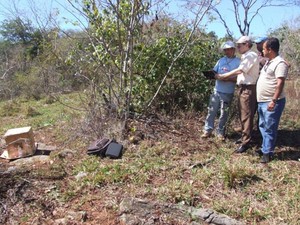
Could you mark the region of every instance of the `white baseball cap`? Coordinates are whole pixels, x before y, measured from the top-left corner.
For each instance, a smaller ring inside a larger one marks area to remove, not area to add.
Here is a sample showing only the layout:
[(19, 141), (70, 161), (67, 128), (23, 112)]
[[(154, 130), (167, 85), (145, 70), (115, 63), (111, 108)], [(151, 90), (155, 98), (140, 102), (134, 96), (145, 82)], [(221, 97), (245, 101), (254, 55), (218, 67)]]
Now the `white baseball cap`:
[(244, 43), (252, 42), (250, 37), (248, 36), (244, 36), (240, 37), (236, 43), (238, 44), (241, 43), (241, 44)]
[(221, 48), (224, 50), (224, 49), (235, 48), (235, 44), (231, 41), (225, 41), (227, 42), (223, 43)]

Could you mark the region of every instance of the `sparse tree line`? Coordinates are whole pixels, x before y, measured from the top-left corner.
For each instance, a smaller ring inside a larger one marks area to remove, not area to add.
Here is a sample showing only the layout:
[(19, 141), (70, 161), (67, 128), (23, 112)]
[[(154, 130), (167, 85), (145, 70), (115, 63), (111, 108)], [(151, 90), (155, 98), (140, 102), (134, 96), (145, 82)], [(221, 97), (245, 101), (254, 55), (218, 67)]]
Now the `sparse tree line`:
[[(13, 99), (20, 96), (39, 99), (46, 95), (68, 91), (78, 91), (86, 95), (84, 105), (92, 118), (98, 118), (101, 122), (104, 115), (119, 118), (126, 120), (132, 112), (143, 113), (155, 110), (166, 113), (173, 113), (179, 110), (203, 110), (212, 87), (210, 82), (201, 76), (201, 71), (211, 69), (216, 61), (220, 57), (219, 44), (227, 38), (219, 38), (212, 33), (207, 33), (201, 29), (200, 23), (205, 15), (215, 8), (214, 1), (206, 1), (194, 6), (194, 23), (190, 24), (180, 22), (165, 14), (161, 15), (154, 15), (149, 19), (152, 9), (150, 3), (145, 1), (104, 1), (84, 0), (79, 9), (88, 21), (88, 27), (82, 31), (63, 31), (57, 28), (42, 29), (34, 26), (33, 21), (16, 18), (2, 21), (0, 29), (1, 38), (0, 45), (0, 73), (1, 77), (0, 90), (1, 99)], [(293, 27), (286, 25), (269, 33), (280, 38), (284, 55), (292, 66), (292, 74), (296, 77), (299, 70), (300, 32), (299, 21), (295, 22)]]

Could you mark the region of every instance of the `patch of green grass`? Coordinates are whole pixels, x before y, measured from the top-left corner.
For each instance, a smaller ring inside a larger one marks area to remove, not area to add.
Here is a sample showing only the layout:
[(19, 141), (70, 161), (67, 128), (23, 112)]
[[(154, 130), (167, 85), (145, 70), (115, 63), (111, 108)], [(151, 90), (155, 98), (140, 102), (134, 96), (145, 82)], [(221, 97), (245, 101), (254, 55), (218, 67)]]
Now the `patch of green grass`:
[[(72, 118), (80, 116), (81, 112), (73, 109), (79, 108), (79, 104), (76, 94), (70, 94), (68, 95), (64, 95), (60, 97), (61, 102), (56, 101), (51, 104), (45, 104), (45, 101), (43, 99), (39, 101), (30, 100), (26, 100), (21, 99), (17, 100), (4, 102), (0, 102), (0, 112), (3, 118), (0, 123), (0, 130), (3, 134), (7, 130), (13, 128), (27, 126), (33, 127), (33, 130), (39, 129), (43, 127), (50, 126), (59, 126), (63, 123), (69, 122)], [(74, 107), (72, 108), (66, 106), (68, 106)]]
[(260, 191), (260, 189), (257, 194), (256, 192), (256, 199), (259, 201), (265, 201), (270, 199), (271, 195), (271, 193), (269, 191), (265, 190)]
[(79, 164), (75, 167), (74, 172), (74, 174), (77, 174), (81, 172), (85, 173), (86, 175), (82, 177), (83, 178), (78, 181), (84, 186), (99, 187), (109, 184), (126, 182), (129, 178), (131, 174), (131, 172), (130, 168), (124, 166), (123, 164), (119, 163), (115, 163), (107, 165), (104, 165), (100, 163), (98, 158), (93, 156), (92, 156), (85, 159)]
[(25, 222), (29, 221), (30, 217), (29, 215), (25, 215), (23, 216), (22, 216), (20, 220), (22, 221), (20, 222)]
[(0, 116), (2, 117), (15, 116), (19, 114), (21, 110), (20, 104), (19, 104), (17, 100), (10, 100), (8, 101), (0, 102)]
[(182, 179), (174, 179), (165, 183), (165, 184), (158, 188), (158, 198), (162, 200), (163, 201), (182, 204), (190, 206), (198, 206), (201, 204), (199, 200), (199, 194), (200, 190), (199, 190), (194, 186), (192, 182), (189, 183)]
[(243, 187), (250, 183), (259, 179), (253, 170), (249, 170), (249, 169), (241, 165), (237, 164), (233, 164), (229, 165), (224, 165), (222, 169), (222, 177), (224, 181), (225, 186), (230, 188), (234, 188)]

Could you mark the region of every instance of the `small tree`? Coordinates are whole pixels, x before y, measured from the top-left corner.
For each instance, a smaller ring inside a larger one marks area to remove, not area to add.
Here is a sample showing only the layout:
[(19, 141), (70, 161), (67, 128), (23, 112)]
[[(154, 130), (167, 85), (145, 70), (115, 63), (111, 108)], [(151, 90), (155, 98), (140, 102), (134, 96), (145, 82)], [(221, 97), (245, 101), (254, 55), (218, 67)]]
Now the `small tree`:
[[(180, 69), (180, 62), (182, 66), (183, 64), (181, 59), (185, 56), (185, 52), (193, 47), (191, 43), (196, 40), (195, 35), (196, 31), (201, 36), (198, 27), (204, 16), (210, 8), (213, 1), (207, 1), (195, 2), (193, 6), (195, 19), (191, 25), (187, 28), (182, 29), (180, 35), (160, 37), (159, 31), (160, 23), (158, 16), (152, 22), (147, 20), (146, 16), (150, 13), (150, 5), (146, 2), (141, 0), (137, 1), (99, 1), (87, 0), (83, 2), (83, 11), (89, 22), (89, 26), (87, 32), (89, 43), (82, 51), (86, 55), (79, 57), (72, 56), (70, 62), (75, 66), (82, 65), (78, 69), (77, 77), (84, 79), (90, 83), (90, 97), (89, 103), (93, 125), (98, 127), (103, 126), (103, 122), (96, 125), (97, 121), (103, 121), (103, 115), (105, 107), (107, 113), (111, 118), (114, 117), (123, 121), (123, 128), (125, 128), (130, 112), (137, 102), (141, 106), (142, 110), (146, 107), (148, 112), (156, 99), (163, 99), (160, 95), (161, 92), (173, 86), (170, 92), (176, 89), (168, 80), (173, 80), (180, 78), (180, 72), (172, 70), (176, 67)], [(208, 55), (208, 51), (210, 44), (208, 44), (204, 52)], [(165, 29), (173, 29), (167, 26), (160, 28)], [(139, 89), (139, 84), (143, 85), (144, 89)], [(178, 79), (176, 80), (177, 84), (181, 85)], [(181, 76), (188, 76), (186, 73)], [(153, 30), (158, 31), (153, 34)], [(208, 38), (205, 42), (209, 43)], [(98, 116), (94, 113), (97, 112)]]
[(1, 26), (0, 33), (4, 39), (9, 41), (13, 43), (17, 43), (21, 42), (23, 44), (27, 44), (31, 41), (34, 30), (32, 26), (30, 21), (24, 21), (19, 17), (15, 18), (17, 19), (9, 20), (5, 20), (3, 21)]
[[(148, 14), (149, 4), (141, 0), (135, 1), (104, 1), (86, 0), (82, 2), (82, 12), (88, 20), (89, 25), (86, 31), (88, 42), (78, 43), (79, 48), (74, 50), (68, 61), (73, 66), (78, 69), (75, 77), (83, 79), (89, 84), (89, 89), (85, 92), (89, 95), (86, 107), (88, 114), (88, 121), (87, 126), (98, 132), (97, 137), (103, 134), (98, 127), (104, 127), (104, 124), (108, 118), (115, 119), (120, 119), (125, 122), (122, 126), (124, 130), (129, 115), (132, 95), (132, 88), (133, 82), (135, 57), (134, 52), (134, 45), (138, 42), (142, 32), (142, 27), (144, 16)], [(77, 58), (76, 53), (82, 54)]]

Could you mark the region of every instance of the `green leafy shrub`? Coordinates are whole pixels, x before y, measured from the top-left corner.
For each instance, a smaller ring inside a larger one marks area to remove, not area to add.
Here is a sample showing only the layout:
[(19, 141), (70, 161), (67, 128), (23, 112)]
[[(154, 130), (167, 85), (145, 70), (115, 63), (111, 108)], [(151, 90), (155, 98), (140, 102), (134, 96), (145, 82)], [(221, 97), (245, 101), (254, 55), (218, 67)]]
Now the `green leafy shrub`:
[[(174, 63), (170, 76), (166, 79), (164, 84), (156, 99), (154, 106), (157, 109), (164, 110), (169, 113), (174, 109), (179, 109), (183, 110), (190, 109), (202, 109), (210, 92), (212, 87), (211, 82), (207, 80), (201, 75), (201, 71), (211, 69), (217, 60), (219, 56), (216, 45), (213, 41), (198, 40), (193, 42), (188, 48), (185, 54)], [(145, 46), (139, 45), (136, 50), (139, 55), (138, 61), (136, 64), (136, 70), (138, 75), (134, 77), (133, 94), (133, 101), (134, 107), (138, 109), (144, 107), (154, 95), (160, 84), (163, 78), (166, 74), (173, 60), (181, 49), (185, 42), (184, 38), (177, 36), (172, 37), (163, 37), (156, 40), (153, 44)]]
[(39, 68), (32, 68), (32, 69), (31, 73), (27, 74), (21, 73), (21, 72), (16, 74), (15, 83), (18, 88), (21, 95), (25, 97), (26, 98), (31, 98), (36, 100), (40, 100), (43, 96), (44, 93), (43, 84), (44, 81), (41, 76), (38, 76), (39, 72)]

